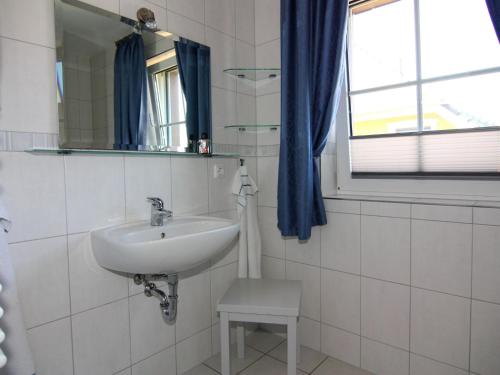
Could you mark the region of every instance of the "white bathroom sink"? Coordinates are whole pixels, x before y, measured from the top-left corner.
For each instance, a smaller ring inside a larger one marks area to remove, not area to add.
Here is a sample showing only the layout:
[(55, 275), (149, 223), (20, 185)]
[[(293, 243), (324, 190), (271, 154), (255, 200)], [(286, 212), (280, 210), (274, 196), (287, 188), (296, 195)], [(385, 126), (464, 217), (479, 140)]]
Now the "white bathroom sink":
[(103, 267), (116, 271), (138, 274), (166, 274), (177, 273), (192, 268), (209, 260), (227, 248), (237, 235), (239, 231), (239, 223), (229, 220), (211, 217), (193, 216), (175, 217), (168, 220), (164, 226), (151, 226), (149, 221), (142, 221), (115, 226), (97, 230), (91, 232), (92, 248), (98, 263)]

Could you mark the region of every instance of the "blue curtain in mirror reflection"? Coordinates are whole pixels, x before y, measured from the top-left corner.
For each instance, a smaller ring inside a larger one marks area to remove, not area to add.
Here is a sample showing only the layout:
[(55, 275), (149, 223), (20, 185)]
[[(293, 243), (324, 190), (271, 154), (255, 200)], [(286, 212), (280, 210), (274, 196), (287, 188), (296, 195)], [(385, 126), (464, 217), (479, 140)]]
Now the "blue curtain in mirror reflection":
[(204, 133), (206, 137), (211, 138), (211, 106), (210, 97), (207, 98), (207, 92), (210, 92), (210, 50), (208, 47), (181, 37), (174, 43), (176, 53), (182, 88), (185, 94), (187, 105), (186, 122), (187, 134), (190, 139), (197, 140), (201, 138)]
[(493, 25), (498, 39), (500, 44), (500, 0), (486, 0), (486, 1), (490, 15), (492, 19)]
[(114, 75), (115, 85), (114, 105), (115, 123), (115, 137), (114, 148), (124, 150), (137, 150), (139, 145), (144, 144), (144, 139), (147, 126), (147, 76), (143, 37), (139, 34), (134, 33), (116, 43), (117, 48), (115, 55)]

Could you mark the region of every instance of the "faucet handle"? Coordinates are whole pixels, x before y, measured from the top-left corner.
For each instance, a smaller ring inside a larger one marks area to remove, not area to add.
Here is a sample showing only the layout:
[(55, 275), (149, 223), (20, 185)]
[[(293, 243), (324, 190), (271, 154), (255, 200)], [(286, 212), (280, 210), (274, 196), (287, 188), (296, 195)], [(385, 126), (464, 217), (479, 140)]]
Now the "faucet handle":
[(158, 197), (149, 197), (148, 196), (147, 201), (151, 202), (153, 207), (158, 210), (162, 210), (164, 206), (164, 203), (162, 199)]

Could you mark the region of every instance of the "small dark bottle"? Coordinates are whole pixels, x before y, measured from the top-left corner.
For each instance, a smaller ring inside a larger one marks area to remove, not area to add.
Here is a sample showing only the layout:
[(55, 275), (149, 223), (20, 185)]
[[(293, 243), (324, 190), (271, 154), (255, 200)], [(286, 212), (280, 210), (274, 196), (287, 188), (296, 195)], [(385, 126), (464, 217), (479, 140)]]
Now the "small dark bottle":
[(192, 134), (189, 135), (188, 146), (188, 152), (190, 153), (194, 153), (196, 152), (196, 148), (195, 144), (196, 144), (194, 135)]

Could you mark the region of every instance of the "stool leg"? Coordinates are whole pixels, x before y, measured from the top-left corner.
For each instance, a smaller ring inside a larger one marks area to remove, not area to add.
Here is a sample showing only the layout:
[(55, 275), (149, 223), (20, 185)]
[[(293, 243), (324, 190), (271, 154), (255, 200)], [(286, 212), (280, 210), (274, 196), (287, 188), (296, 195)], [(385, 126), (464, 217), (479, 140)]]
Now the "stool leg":
[(297, 317), (289, 317), (287, 325), (287, 362), (287, 375), (296, 375), (297, 353)]
[(239, 323), (237, 326), (236, 334), (237, 340), (237, 355), (239, 359), (244, 359), (245, 355), (245, 328), (244, 323)]
[(222, 375), (230, 375), (230, 347), (229, 324), (229, 314), (226, 312), (220, 312), (220, 329), (221, 335), (220, 339), (221, 343), (221, 371)]

